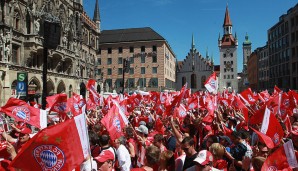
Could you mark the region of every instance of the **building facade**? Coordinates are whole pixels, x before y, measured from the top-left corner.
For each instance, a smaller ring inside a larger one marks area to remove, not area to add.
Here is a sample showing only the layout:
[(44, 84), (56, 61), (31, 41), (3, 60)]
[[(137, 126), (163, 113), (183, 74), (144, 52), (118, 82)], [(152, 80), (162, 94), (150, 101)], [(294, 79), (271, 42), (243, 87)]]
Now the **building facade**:
[(229, 13), (228, 8), (229, 7), (226, 7), (225, 18), (224, 17), (223, 30), (223, 36), (218, 38), (218, 45), (220, 53), (220, 70), (219, 87), (219, 91), (222, 91), (227, 88), (228, 89), (232, 91), (233, 90), (238, 91), (238, 81), (237, 76), (238, 78), (237, 69), (237, 54), (238, 42), (236, 34), (233, 37), (232, 30), (232, 24)]
[(191, 91), (194, 92), (201, 90), (206, 90), (206, 89), (204, 85), (205, 82), (212, 73), (213, 71), (213, 62), (212, 58), (210, 58), (207, 50), (206, 57), (205, 59), (199, 52), (198, 53), (195, 47), (194, 39), (192, 36), (192, 43), (191, 48), (188, 54), (184, 60), (185, 61), (178, 61), (177, 64), (177, 73), (176, 86), (177, 90), (179, 90), (183, 87), (185, 83), (188, 83), (188, 88), (191, 88)]
[[(176, 65), (176, 56), (165, 39), (152, 29), (148, 27), (143, 28), (132, 28), (128, 29), (106, 30), (101, 31), (101, 34), (99, 40), (99, 55), (97, 59), (97, 74), (103, 83), (101, 89), (108, 91), (112, 91), (121, 92), (123, 85), (123, 72), (124, 74), (124, 83), (125, 91), (128, 92), (139, 89), (149, 91), (160, 91), (166, 89), (174, 89), (175, 85), (176, 75), (175, 71)], [(129, 61), (129, 70), (125, 72), (123, 63), (124, 59)]]
[(298, 65), (298, 4), (288, 10), (286, 14), (281, 15), (278, 22), (274, 25), (267, 31), (268, 39), (269, 75), (270, 79), (269, 80), (270, 89), (272, 90), (275, 85), (285, 90), (291, 89), (298, 90), (298, 73), (297, 69)]
[(259, 48), (258, 49), (258, 56), (257, 54), (258, 60), (258, 90), (260, 91), (264, 90), (269, 89), (269, 64), (268, 49), (267, 44), (266, 46)]
[(248, 68), (247, 66), (248, 78), (249, 86), (252, 90), (256, 91), (258, 87), (258, 61), (259, 51), (258, 49), (256, 50), (252, 53), (248, 59), (247, 64)]
[[(43, 85), (42, 78), (43, 59), (44, 55), (43, 50), (44, 32), (49, 31), (48, 28), (44, 28), (44, 23), (45, 17), (50, 16), (59, 20), (61, 25), (60, 36), (60, 41), (57, 49), (48, 49), (47, 68), (47, 95), (51, 95), (64, 92), (71, 96), (72, 92), (81, 93), (86, 94), (85, 85), (89, 78), (94, 78), (95, 74), (95, 61), (97, 54), (97, 48), (98, 38), (100, 31), (100, 21), (92, 21), (83, 10), (82, 0), (66, 1), (42, 0), (35, 1), (31, 0), (26, 1), (20, 0), (6, 0), (1, 1), (0, 16), (0, 46), (1, 50), (0, 61), (0, 67), (1, 75), (0, 86), (1, 106), (12, 96), (17, 96), (16, 92), (17, 86), (17, 73), (22, 72), (28, 73), (28, 89), (30, 89), (27, 100), (34, 100), (41, 104), (41, 94)], [(99, 17), (94, 18), (99, 19)]]

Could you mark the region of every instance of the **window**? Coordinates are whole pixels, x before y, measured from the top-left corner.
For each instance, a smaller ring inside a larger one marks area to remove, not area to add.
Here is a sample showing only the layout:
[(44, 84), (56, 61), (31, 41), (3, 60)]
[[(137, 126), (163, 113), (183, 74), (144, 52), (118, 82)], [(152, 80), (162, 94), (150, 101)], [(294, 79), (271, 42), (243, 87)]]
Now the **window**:
[(134, 57), (130, 57), (129, 61), (130, 59), (130, 64), (133, 64), (134, 62)]
[(233, 53), (230, 53), (230, 56), (233, 57)]
[(226, 79), (226, 75), (224, 75), (224, 79)]
[(145, 46), (141, 46), (141, 52), (145, 52)]
[(113, 69), (109, 68), (107, 70), (107, 75), (112, 75), (112, 70)]
[(196, 81), (197, 83), (196, 78), (196, 74), (192, 74), (191, 77), (191, 88), (192, 88), (196, 89), (197, 87)]
[(122, 75), (123, 69), (122, 68), (118, 68), (118, 75)]
[(223, 55), (224, 59), (226, 56), (225, 52)]
[(112, 48), (108, 48), (108, 54), (111, 54), (112, 52)]
[(141, 74), (145, 74), (145, 67), (141, 67)]
[(149, 83), (149, 87), (158, 87), (158, 78), (151, 78)]
[(152, 74), (156, 74), (157, 72), (157, 67), (152, 67)]
[(101, 69), (97, 69), (97, 74), (95, 75), (101, 75)]
[(231, 75), (231, 79), (234, 79), (234, 75)]
[(233, 68), (231, 68), (231, 72), (233, 72)]
[(157, 47), (155, 46), (156, 45), (152, 46), (152, 51), (155, 52), (157, 51)]
[(98, 48), (98, 54), (101, 54), (101, 48)]
[(231, 87), (231, 83), (229, 82), (227, 82), (227, 88), (230, 87)]
[(107, 61), (107, 65), (111, 65), (112, 63), (112, 58), (108, 58)]
[(133, 53), (134, 53), (134, 47), (129, 47), (130, 51), (128, 52)]
[(201, 88), (205, 88), (204, 83), (205, 85), (206, 80), (206, 76), (202, 76), (201, 79)]
[(97, 65), (101, 65), (101, 58), (97, 58)]
[(134, 73), (134, 68), (132, 68), (134, 67), (130, 68), (129, 73), (131, 75), (135, 74)]
[(226, 68), (224, 68), (224, 72), (226, 72)]
[(181, 87), (183, 87), (186, 82), (186, 77), (182, 77), (182, 83)]
[(139, 78), (139, 86), (142, 87), (146, 87), (146, 78)]
[(227, 79), (230, 79), (230, 75), (227, 75)]
[(121, 47), (118, 48), (118, 53), (123, 53), (123, 48)]
[(12, 48), (12, 58), (11, 59), (13, 63), (18, 65), (19, 63), (19, 46), (13, 45)]
[(141, 63), (145, 63), (145, 55), (142, 55), (141, 58)]
[(122, 57), (119, 57), (118, 60), (118, 64), (122, 64), (123, 62), (123, 61)]
[(154, 55), (152, 57), (152, 63), (157, 63), (157, 57), (158, 56)]

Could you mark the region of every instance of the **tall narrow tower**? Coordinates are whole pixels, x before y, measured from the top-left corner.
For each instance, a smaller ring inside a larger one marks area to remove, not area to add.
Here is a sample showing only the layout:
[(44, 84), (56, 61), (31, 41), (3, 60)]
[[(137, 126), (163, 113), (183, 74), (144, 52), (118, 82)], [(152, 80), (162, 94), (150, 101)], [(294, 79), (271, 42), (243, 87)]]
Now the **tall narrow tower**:
[(218, 43), (220, 54), (220, 71), (219, 86), (219, 90), (222, 91), (225, 89), (227, 89), (231, 91), (235, 90), (236, 92), (238, 91), (237, 68), (237, 54), (238, 42), (236, 34), (233, 37), (232, 33), (232, 24), (229, 13), (228, 6), (226, 6), (226, 8), (223, 26), (223, 35), (221, 38), (219, 37)]
[(247, 33), (246, 32), (245, 41), (243, 43), (243, 71), (241, 72), (246, 73), (247, 73), (247, 63), (248, 59), (251, 54), (251, 44), (252, 44)]
[(97, 32), (101, 33), (100, 32), (100, 18), (99, 5), (98, 0), (96, 0), (96, 2), (94, 12), (93, 20), (97, 25)]

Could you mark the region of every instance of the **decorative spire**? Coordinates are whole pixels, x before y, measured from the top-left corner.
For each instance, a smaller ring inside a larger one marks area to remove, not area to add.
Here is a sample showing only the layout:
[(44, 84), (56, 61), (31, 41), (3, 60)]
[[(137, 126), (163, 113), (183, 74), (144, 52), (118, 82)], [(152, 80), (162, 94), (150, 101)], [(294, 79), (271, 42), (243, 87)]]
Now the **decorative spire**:
[(223, 26), (232, 26), (232, 24), (229, 13), (228, 9), (228, 5), (227, 4), (226, 9), (225, 15), (224, 22)]
[(99, 22), (100, 21), (100, 17), (99, 8), (98, 0), (96, 0), (95, 8), (94, 12), (93, 21), (95, 22)]
[(218, 40), (221, 40), (221, 36), (219, 32), (219, 35)]
[(191, 47), (193, 53), (195, 49), (194, 36), (192, 33), (192, 42)]
[(251, 45), (251, 40), (250, 42), (249, 37), (246, 31), (245, 42), (244, 40), (243, 45)]
[(235, 39), (237, 39), (237, 33), (235, 31)]
[(206, 59), (209, 60), (209, 57), (208, 48), (207, 46), (206, 53)]

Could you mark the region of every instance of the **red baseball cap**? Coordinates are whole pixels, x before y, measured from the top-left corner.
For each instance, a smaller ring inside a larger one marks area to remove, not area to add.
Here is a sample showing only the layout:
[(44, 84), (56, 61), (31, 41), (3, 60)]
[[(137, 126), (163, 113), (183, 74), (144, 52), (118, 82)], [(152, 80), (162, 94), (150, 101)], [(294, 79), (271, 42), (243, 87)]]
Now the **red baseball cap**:
[(30, 129), (26, 127), (25, 127), (21, 129), (20, 133), (25, 134), (31, 134), (32, 133), (31, 129)]
[(99, 154), (100, 155), (96, 157), (93, 159), (100, 163), (103, 163), (108, 160), (114, 160), (114, 154), (109, 150), (105, 150), (103, 151)]
[(212, 153), (206, 150), (201, 150), (198, 154), (196, 158), (193, 160), (196, 162), (200, 164), (200, 165), (204, 165), (208, 164), (213, 161), (213, 155), (211, 154)]

